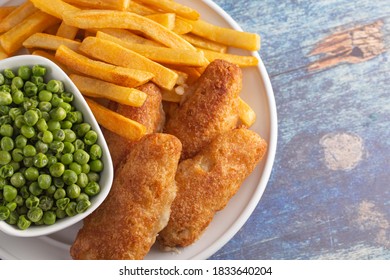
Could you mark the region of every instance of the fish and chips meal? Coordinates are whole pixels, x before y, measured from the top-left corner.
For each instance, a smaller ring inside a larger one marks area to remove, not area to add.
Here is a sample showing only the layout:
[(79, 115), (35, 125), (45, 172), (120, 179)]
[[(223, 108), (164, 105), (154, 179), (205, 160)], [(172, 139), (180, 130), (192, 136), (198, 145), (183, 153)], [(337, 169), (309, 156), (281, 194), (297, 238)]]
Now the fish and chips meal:
[(260, 48), (260, 35), (217, 26), (202, 19), (197, 10), (171, 0), (30, 0), (18, 6), (0, 7), (0, 59), (19, 54), (22, 50), (50, 59), (64, 70), (84, 96), (102, 130), (110, 151), (115, 172), (112, 188), (105, 201), (85, 219), (70, 249), (72, 259), (144, 259), (154, 244), (163, 251), (173, 251), (193, 244), (202, 236), (216, 213), (225, 207), (267, 152), (267, 141), (249, 128), (256, 122), (256, 113), (241, 97), (243, 74), (242, 68), (258, 66), (257, 56), (232, 54), (228, 51), (233, 48), (257, 52)]

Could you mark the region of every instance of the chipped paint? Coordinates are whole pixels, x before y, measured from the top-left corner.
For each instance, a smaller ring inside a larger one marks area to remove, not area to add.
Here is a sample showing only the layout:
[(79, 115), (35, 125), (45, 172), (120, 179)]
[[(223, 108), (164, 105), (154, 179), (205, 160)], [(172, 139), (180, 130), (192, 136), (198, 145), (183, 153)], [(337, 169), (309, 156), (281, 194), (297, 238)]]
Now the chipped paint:
[(383, 21), (379, 20), (371, 24), (357, 27), (333, 34), (320, 41), (314, 49), (310, 52), (309, 56), (321, 55), (322, 53), (323, 56), (309, 65), (307, 70), (313, 71), (331, 67), (341, 63), (359, 63), (373, 58), (386, 51), (386, 50), (381, 29), (383, 25)]
[(320, 139), (320, 143), (323, 148), (324, 154), (324, 160), (327, 167), (332, 170), (344, 170), (346, 171), (351, 170), (356, 167), (359, 162), (363, 159), (364, 152), (364, 148), (363, 141), (358, 135), (350, 133), (331, 133), (327, 134)]

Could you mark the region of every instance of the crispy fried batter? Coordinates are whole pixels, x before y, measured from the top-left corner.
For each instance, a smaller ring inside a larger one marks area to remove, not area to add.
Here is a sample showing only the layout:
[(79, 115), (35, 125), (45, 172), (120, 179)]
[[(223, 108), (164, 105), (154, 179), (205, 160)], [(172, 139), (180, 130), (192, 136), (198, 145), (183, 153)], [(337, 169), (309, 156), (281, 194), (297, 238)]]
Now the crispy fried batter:
[[(136, 88), (146, 93), (148, 96), (144, 104), (140, 107), (136, 107), (120, 104), (113, 102), (109, 102), (109, 108), (114, 111), (122, 115), (145, 125), (147, 133), (161, 132), (165, 121), (165, 115), (162, 106), (162, 99), (160, 90), (154, 83), (148, 83)], [(113, 163), (115, 169), (124, 157), (124, 155), (128, 154), (131, 148), (131, 142), (112, 132), (104, 129), (103, 132), (110, 151)]]
[(235, 128), (238, 120), (238, 97), (242, 87), (242, 73), (240, 67), (225, 61), (217, 60), (209, 64), (200, 78), (192, 85), (187, 90), (180, 106), (172, 117), (167, 122), (165, 131), (178, 137), (183, 145), (182, 160), (193, 156), (205, 146), (213, 140), (219, 134), (229, 130)]
[(134, 145), (122, 165), (118, 168), (111, 191), (106, 199), (100, 207), (84, 220), (84, 226), (79, 232), (71, 248), (71, 256), (75, 259), (142, 259), (148, 252), (155, 241), (157, 233), (167, 224), (169, 217), (171, 204), (176, 194), (176, 185), (174, 179), (181, 150), (181, 144), (176, 137), (165, 134), (149, 134)]
[(246, 177), (252, 172), (256, 165), (262, 158), (266, 152), (267, 146), (266, 142), (256, 133), (245, 128), (240, 128), (229, 131), (219, 136), (193, 158), (182, 161), (179, 165), (176, 176), (176, 180), (178, 188), (177, 196), (172, 205), (172, 211), (168, 225), (159, 233), (158, 240), (163, 247), (188, 246), (197, 240), (212, 220), (216, 212), (224, 208), (232, 196), (236, 193)]

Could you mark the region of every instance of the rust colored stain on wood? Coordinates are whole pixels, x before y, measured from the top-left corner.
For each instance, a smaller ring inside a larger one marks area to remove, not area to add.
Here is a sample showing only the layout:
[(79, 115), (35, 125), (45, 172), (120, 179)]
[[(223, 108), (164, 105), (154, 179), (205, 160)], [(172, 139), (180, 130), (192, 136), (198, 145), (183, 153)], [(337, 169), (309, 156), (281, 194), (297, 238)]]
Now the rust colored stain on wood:
[(313, 71), (331, 67), (341, 63), (359, 63), (373, 58), (386, 51), (385, 45), (383, 39), (383, 35), (380, 28), (383, 26), (383, 21), (377, 21), (371, 24), (357, 27), (330, 35), (318, 43), (314, 50), (310, 52), (309, 56), (319, 55), (323, 54), (322, 57), (308, 66), (308, 71)]

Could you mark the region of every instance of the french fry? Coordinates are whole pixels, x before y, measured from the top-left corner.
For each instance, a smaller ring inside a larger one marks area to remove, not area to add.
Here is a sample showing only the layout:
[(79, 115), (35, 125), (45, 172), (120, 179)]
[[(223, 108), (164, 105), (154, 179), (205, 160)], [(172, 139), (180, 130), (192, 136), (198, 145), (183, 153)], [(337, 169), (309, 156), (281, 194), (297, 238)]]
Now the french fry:
[(200, 72), (194, 67), (185, 66), (181, 65), (168, 65), (166, 66), (171, 68), (170, 69), (177, 71), (183, 72), (183, 73), (187, 74), (186, 84), (189, 85), (190, 85), (197, 80), (200, 76)]
[(191, 20), (198, 20), (200, 16), (198, 12), (195, 10), (189, 7), (170, 0), (138, 0), (135, 2), (140, 2), (144, 4), (149, 5), (166, 12), (172, 12), (178, 15)]
[(220, 27), (206, 22), (202, 20), (190, 21), (190, 23), (194, 26), (191, 32), (197, 35), (222, 44), (230, 46), (247, 50), (256, 51), (260, 49), (260, 37), (258, 34), (239, 31), (227, 28)]
[(130, 1), (129, 5), (127, 9), (127, 11), (135, 13), (141, 15), (145, 16), (146, 15), (151, 15), (156, 13), (156, 11), (152, 9), (134, 1)]
[(106, 0), (102, 1), (98, 0), (65, 0), (65, 2), (79, 6), (90, 8), (103, 9), (125, 10), (126, 10), (129, 4), (130, 0)]
[(93, 60), (75, 52), (63, 45), (57, 49), (55, 56), (56, 59), (71, 69), (84, 74), (90, 76), (109, 82), (123, 86), (131, 87), (135, 87), (145, 83), (149, 81), (153, 76), (153, 74), (148, 72), (116, 66), (102, 62)]
[(122, 40), (127, 42), (140, 44), (154, 46), (164, 47), (165, 46), (161, 44), (152, 40), (147, 39), (137, 35), (133, 33), (128, 30), (123, 29), (111, 28), (103, 28), (105, 29), (101, 29), (97, 30), (121, 39)]
[(0, 20), (4, 19), (6, 17), (13, 11), (20, 6), (3, 6), (1, 7), (0, 8)]
[(74, 27), (69, 25), (62, 21), (56, 33), (56, 35), (64, 38), (71, 39), (71, 40), (75, 39), (79, 30), (77, 27)]
[(179, 17), (176, 17), (175, 24), (175, 25), (172, 31), (176, 33), (177, 34), (181, 35), (186, 34), (192, 31), (192, 27), (193, 28), (191, 24), (183, 20)]
[(76, 12), (68, 12), (64, 13), (63, 18), (66, 23), (83, 29), (106, 28), (121, 28), (135, 30), (142, 32), (147, 36), (171, 48), (178, 48), (192, 50), (196, 50), (192, 45), (175, 33), (155, 22), (145, 17), (129, 12), (109, 10), (83, 10)]
[(164, 14), (158, 13), (160, 14), (155, 14), (144, 16), (156, 22), (170, 30), (173, 30), (175, 26), (175, 19), (176, 17), (174, 13), (162, 13)]
[(186, 50), (180, 49), (176, 49), (163, 47), (147, 46), (140, 44), (126, 42), (116, 37), (107, 34), (103, 32), (97, 32), (96, 37), (114, 42), (124, 47), (140, 54), (154, 61), (161, 63), (180, 65), (193, 66), (204, 66), (208, 64), (208, 60), (204, 56), (203, 52)]
[(36, 55), (44, 57), (52, 61), (58, 65), (68, 76), (73, 73), (75, 72), (71, 70), (63, 64), (58, 61), (55, 57), (54, 54), (49, 53), (46, 51), (40, 50), (36, 50), (31, 53), (34, 55)]
[(154, 77), (151, 80), (161, 87), (168, 89), (172, 89), (176, 83), (178, 76), (175, 72), (143, 56), (120, 45), (110, 41), (94, 37), (88, 37), (83, 40), (79, 49), (88, 55), (111, 64), (145, 71), (153, 73)]
[(23, 46), (27, 48), (36, 48), (52, 50), (57, 50), (57, 49), (60, 45), (64, 45), (71, 49), (75, 51), (77, 51), (81, 43), (77, 41), (72, 40), (57, 36), (44, 33), (35, 33), (28, 38), (23, 42)]
[(62, 16), (65, 12), (75, 12), (80, 10), (80, 9), (63, 1), (59, 0), (49, 0), (51, 1), (45, 0), (28, 0), (33, 3), (35, 7), (46, 13), (51, 15), (60, 19), (63, 19)]
[(92, 78), (74, 74), (71, 74), (70, 77), (82, 94), (87, 96), (94, 97), (105, 98), (119, 103), (136, 107), (141, 107), (147, 98), (147, 94), (137, 89), (119, 86), (115, 84)]
[(9, 30), (0, 36), (0, 44), (8, 55), (13, 54), (21, 48), (24, 41), (33, 34), (42, 31), (46, 28), (58, 22), (59, 20), (41, 11), (37, 11)]
[(30, 2), (26, 2), (19, 6), (15, 9), (3, 19), (0, 23), (0, 33), (8, 31), (10, 29), (21, 22), (26, 18), (36, 12), (38, 9), (34, 7), (34, 5)]
[(227, 46), (198, 36), (193, 34), (183, 34), (182, 37), (190, 43), (196, 47), (204, 49), (206, 49), (222, 53), (226, 53), (227, 51)]
[(6, 57), (10, 57), (9, 56), (1, 46), (0, 47), (0, 60), (3, 59), (8, 58)]
[(202, 49), (206, 58), (211, 62), (217, 59), (221, 59), (235, 64), (241, 67), (249, 67), (258, 65), (258, 59), (254, 56), (247, 56), (237, 55), (226, 53), (221, 53), (208, 50)]
[(101, 105), (89, 98), (85, 98), (98, 123), (102, 126), (111, 131), (129, 140), (134, 141), (141, 139), (146, 133), (146, 129), (145, 126), (137, 122), (112, 111)]
[(253, 125), (256, 120), (256, 114), (253, 110), (245, 101), (240, 98), (239, 99), (239, 103), (238, 107), (239, 113), (239, 118), (244, 125), (249, 128), (250, 127)]
[(184, 89), (183, 86), (178, 86), (178, 87), (172, 90), (164, 90), (166, 89), (161, 90), (162, 98), (163, 101), (165, 101), (179, 103), (182, 97), (182, 95), (180, 95), (176, 92), (177, 88), (179, 88), (178, 91), (180, 91), (182, 87), (184, 91)]

